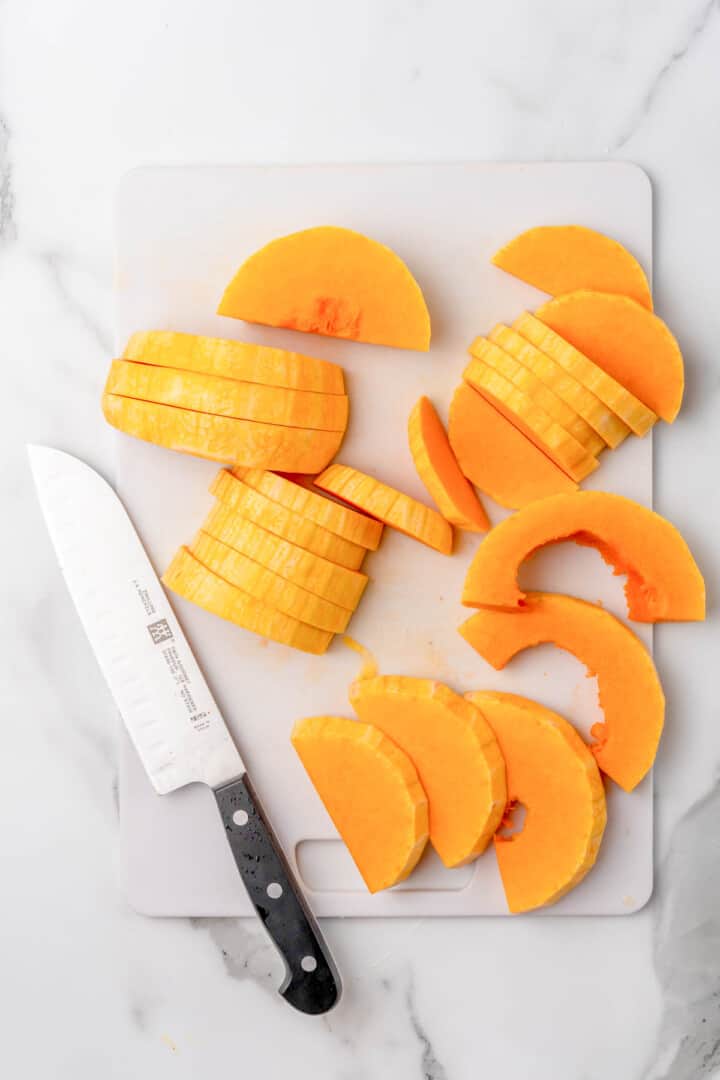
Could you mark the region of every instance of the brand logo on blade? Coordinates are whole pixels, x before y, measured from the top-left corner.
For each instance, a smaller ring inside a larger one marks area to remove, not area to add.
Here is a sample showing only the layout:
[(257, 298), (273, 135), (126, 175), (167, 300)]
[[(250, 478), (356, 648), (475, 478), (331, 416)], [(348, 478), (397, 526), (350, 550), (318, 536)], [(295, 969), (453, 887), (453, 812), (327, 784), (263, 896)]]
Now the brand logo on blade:
[(161, 619), (153, 623), (148, 624), (147, 628), (154, 644), (160, 644), (172, 639), (173, 636), (172, 631), (166, 619)]

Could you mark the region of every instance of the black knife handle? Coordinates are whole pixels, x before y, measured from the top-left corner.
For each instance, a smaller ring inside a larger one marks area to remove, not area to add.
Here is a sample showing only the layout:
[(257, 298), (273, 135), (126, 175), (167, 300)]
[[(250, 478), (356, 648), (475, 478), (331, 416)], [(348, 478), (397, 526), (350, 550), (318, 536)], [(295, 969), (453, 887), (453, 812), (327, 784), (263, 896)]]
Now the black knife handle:
[(298, 1010), (310, 1014), (321, 1014), (330, 1010), (340, 998), (341, 983), (330, 953), (276, 837), (266, 818), (250, 781), (246, 775), (214, 791), (230, 847), (242, 880), (259, 917), (285, 962), (286, 976), (280, 990), (281, 995)]

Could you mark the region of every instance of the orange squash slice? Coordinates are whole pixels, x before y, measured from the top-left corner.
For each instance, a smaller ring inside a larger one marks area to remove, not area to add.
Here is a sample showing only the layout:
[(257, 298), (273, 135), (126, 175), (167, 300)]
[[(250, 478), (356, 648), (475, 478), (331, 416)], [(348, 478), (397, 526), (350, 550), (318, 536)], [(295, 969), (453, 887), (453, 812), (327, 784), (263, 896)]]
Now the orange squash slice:
[(379, 730), (367, 724), (333, 716), (318, 716), (299, 721), (293, 728), (291, 741), (308, 775), (371, 893), (389, 888), (407, 878), (423, 853), (428, 838), (428, 810), (427, 799), (414, 768), (406, 754)]
[(528, 593), (521, 613), (489, 609), (479, 611), (458, 628), (461, 634), (486, 661), (500, 671), (519, 651), (543, 643), (551, 643), (573, 655), (586, 665), (589, 675), (597, 675), (600, 705), (604, 713), (604, 722), (593, 725), (591, 734), (597, 741), (591, 748), (601, 770), (628, 792), (635, 788), (652, 766), (664, 723), (664, 694), (652, 660), (644, 646), (628, 627), (602, 608), (568, 596), (544, 593)]
[(488, 518), (475, 492), (461, 471), (448, 440), (445, 430), (435, 409), (427, 397), (421, 397), (411, 411), (408, 423), (408, 436), (410, 449), (418, 474), (443, 517), (456, 527), (475, 532), (485, 532), (491, 527)]
[(453, 536), (451, 525), (434, 510), (374, 478), (350, 467), (333, 463), (314, 481), (317, 487), (338, 497), (410, 537), (444, 554), (450, 554), (452, 550)]
[(500, 505), (510, 509), (517, 509), (546, 496), (576, 489), (576, 484), (480, 394), (466, 384), (461, 384), (455, 391), (450, 407), (448, 433), (451, 446), (463, 473), (468, 479)]
[(469, 862), (483, 852), (500, 823), (506, 802), (505, 768), (497, 741), (480, 711), (441, 683), (433, 680), (398, 676), (377, 676), (372, 678), (361, 678), (352, 683), (349, 692), (350, 702), (360, 719), (379, 729), (406, 753), (414, 765), (428, 798), (430, 841), (445, 865), (451, 867)]
[(216, 615), (258, 635), (309, 653), (324, 654), (332, 639), (332, 633), (308, 625), (265, 604), (232, 585), (200, 563), (186, 547), (180, 547), (162, 578), (163, 584), (185, 599)]
[(352, 230), (330, 226), (323, 226), (302, 231), (274, 240), (247, 259), (228, 286), (219, 305), (218, 313), (251, 322), (369, 343), (426, 351), (430, 342), (430, 318), (421, 290), (405, 263), (389, 248)]
[(497, 739), (506, 763), (509, 806), (524, 806), (526, 813), (523, 829), (511, 835), (495, 835), (495, 850), (510, 912), (519, 913), (554, 903), (578, 885), (595, 863), (606, 824), (606, 802), (603, 784), (594, 758), (571, 724), (561, 716), (528, 699), (511, 694), (494, 692), (472, 692), (466, 698), (481, 710)]
[(342, 441), (342, 433), (282, 426), (209, 414), (105, 393), (102, 399), (103, 414), (109, 424), (127, 434), (172, 450), (220, 462), (291, 471), (313, 473), (321, 470), (336, 454)]
[(619, 294), (630, 297), (647, 309), (652, 310), (652, 298), (647, 278), (640, 264), (622, 244), (599, 232), (583, 226), (566, 225), (562, 226), (541, 226), (526, 230), (496, 252), (492, 259), (493, 264), (516, 277), (553, 296), (583, 289)]
[(346, 393), (342, 368), (331, 362), (272, 347), (169, 331), (141, 331), (132, 335), (123, 353), (123, 358), (148, 364), (174, 368), (271, 386), (340, 395)]
[(642, 622), (701, 620), (705, 617), (705, 589), (702, 576), (684, 539), (666, 519), (630, 499), (611, 493), (589, 491), (551, 497), (537, 502), (499, 524), (480, 545), (467, 573), (462, 600), (465, 605), (473, 607), (496, 607), (512, 611), (523, 606), (526, 596), (517, 583), (519, 566), (542, 546), (567, 540), (597, 548), (606, 562), (614, 567), (616, 574), (627, 573), (626, 593), (629, 617)]

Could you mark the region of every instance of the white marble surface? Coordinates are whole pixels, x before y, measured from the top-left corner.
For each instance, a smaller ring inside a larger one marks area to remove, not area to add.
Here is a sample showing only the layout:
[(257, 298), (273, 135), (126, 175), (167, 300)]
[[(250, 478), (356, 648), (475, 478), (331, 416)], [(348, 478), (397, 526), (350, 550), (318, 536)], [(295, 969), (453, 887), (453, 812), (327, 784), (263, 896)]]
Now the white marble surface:
[(111, 5), (82, 0), (4, 0), (0, 7), (0, 343), (4, 371), (0, 474), (6, 512), (2, 534), (3, 751), (0, 755), (0, 1069), (12, 1078), (75, 1080), (200, 1077), (220, 1068), (255, 1077), (327, 1077), (331, 1080), (471, 1080), (502, 1075), (507, 1080), (689, 1080), (720, 1075), (720, 710), (716, 702), (717, 625), (660, 627), (656, 651), (669, 699), (669, 723), (657, 766), (657, 881), (654, 899), (642, 913), (629, 918), (328, 923), (327, 930), (346, 976), (346, 999), (328, 1019), (312, 1021), (290, 1012), (277, 997), (278, 964), (258, 928), (250, 922), (151, 921), (132, 914), (116, 887), (115, 714), (58, 575), (31, 488), (23, 450), (28, 439), (59, 445), (110, 471), (112, 442), (97, 405), (112, 341), (111, 201), (118, 175), (136, 164), (171, 162), (622, 158), (643, 164), (654, 180), (656, 199), (656, 293), (658, 308), (676, 330), (688, 361), (688, 394), (681, 420), (658, 435), (657, 504), (683, 527), (707, 573), (711, 604), (718, 597), (714, 545), (720, 519), (714, 472), (720, 380), (717, 230), (720, 7), (716, 1), (486, 2), (379, 0), (364, 3), (131, 0)]

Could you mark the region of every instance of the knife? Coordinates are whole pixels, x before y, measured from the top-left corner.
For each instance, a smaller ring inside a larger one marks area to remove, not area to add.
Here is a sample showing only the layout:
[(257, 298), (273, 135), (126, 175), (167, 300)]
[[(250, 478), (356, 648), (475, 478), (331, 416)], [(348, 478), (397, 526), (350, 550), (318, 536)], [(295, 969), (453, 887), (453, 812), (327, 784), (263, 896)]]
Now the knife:
[(201, 782), (212, 788), (238, 872), (257, 913), (287, 968), (279, 993), (298, 1010), (310, 1014), (324, 1014), (338, 1002), (342, 987), (332, 957), (254, 790), (241, 757), (140, 540), (121, 501), (106, 481), (85, 463), (68, 454), (45, 446), (28, 446), (30, 463), (44, 517), (70, 594), (133, 743), (157, 794), (164, 795), (190, 783)]

